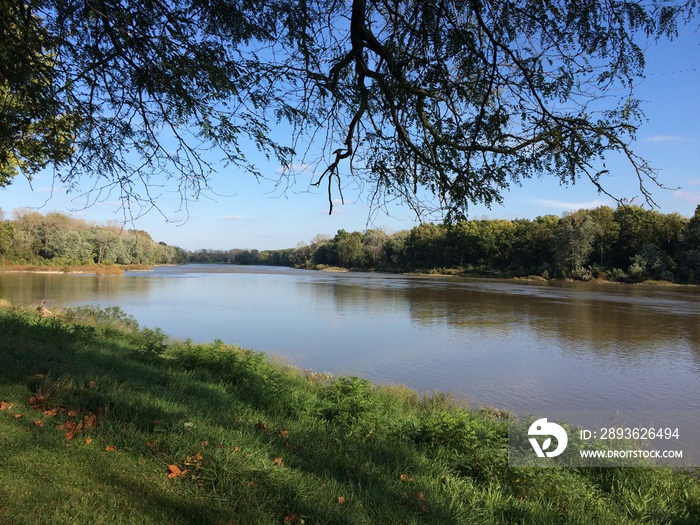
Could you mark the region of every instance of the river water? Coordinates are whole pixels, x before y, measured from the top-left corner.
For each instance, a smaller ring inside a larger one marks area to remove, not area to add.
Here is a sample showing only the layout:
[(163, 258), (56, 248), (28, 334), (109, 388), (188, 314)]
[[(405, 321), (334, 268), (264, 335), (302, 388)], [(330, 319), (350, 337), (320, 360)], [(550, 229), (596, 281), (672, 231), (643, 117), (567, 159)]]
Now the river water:
[[(186, 265), (116, 276), (0, 273), (0, 295), (19, 303), (34, 304), (45, 298), (51, 308), (90, 304), (118, 306), (136, 318), (143, 327), (158, 327), (174, 338), (205, 342), (216, 339), (271, 354), (299, 367), (345, 375), (358, 375), (379, 383), (398, 383), (420, 391), (449, 391), (480, 404), (504, 408), (625, 409), (696, 410), (700, 403), (700, 290), (696, 287), (665, 287), (456, 279), (361, 273), (329, 273), (282, 268), (211, 265)], [(695, 426), (700, 429), (700, 413)]]

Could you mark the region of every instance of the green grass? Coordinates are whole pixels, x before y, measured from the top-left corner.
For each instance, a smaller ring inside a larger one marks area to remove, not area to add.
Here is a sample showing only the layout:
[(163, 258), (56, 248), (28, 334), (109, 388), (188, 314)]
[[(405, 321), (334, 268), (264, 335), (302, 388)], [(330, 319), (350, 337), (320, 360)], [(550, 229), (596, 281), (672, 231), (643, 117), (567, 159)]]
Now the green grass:
[(507, 464), (507, 426), (496, 411), (469, 412), (441, 393), (426, 398), (400, 387), (378, 387), (356, 377), (331, 378), (269, 363), (264, 355), (216, 342), (206, 345), (170, 341), (161, 331), (142, 329), (119, 309), (103, 310), (85, 307), (48, 318), (4, 303), (0, 315), (0, 524), (146, 524), (150, 523), (237, 524), (323, 523), (334, 524), (492, 524), (634, 523), (693, 524), (700, 522), (700, 489), (697, 478), (668, 469), (512, 469)]

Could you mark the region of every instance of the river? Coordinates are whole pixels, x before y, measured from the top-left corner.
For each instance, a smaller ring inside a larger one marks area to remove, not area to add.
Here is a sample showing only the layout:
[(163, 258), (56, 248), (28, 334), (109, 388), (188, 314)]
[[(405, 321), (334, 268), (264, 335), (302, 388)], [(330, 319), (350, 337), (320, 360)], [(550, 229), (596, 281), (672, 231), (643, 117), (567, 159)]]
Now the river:
[(508, 408), (561, 407), (567, 409), (666, 409), (695, 410), (700, 404), (700, 288), (691, 287), (508, 281), (406, 276), (386, 274), (317, 272), (285, 268), (212, 265), (187, 265), (112, 276), (12, 273), (0, 274), (0, 295), (18, 303), (33, 304), (45, 299), (52, 308), (89, 304), (119, 306), (145, 327), (158, 327), (174, 338), (205, 342), (216, 339), (267, 353), (299, 367), (345, 375), (358, 375), (379, 383), (398, 383), (420, 391), (449, 391), (479, 404)]

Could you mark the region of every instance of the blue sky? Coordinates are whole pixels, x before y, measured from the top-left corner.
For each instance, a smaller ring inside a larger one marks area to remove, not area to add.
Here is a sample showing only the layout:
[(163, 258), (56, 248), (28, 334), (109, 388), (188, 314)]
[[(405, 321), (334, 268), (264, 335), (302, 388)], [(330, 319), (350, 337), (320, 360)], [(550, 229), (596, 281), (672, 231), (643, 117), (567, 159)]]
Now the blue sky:
[[(182, 213), (178, 213), (179, 202), (166, 187), (158, 204), (165, 215), (152, 211), (129, 225), (149, 232), (155, 240), (193, 250), (204, 248), (222, 249), (237, 248), (270, 249), (292, 247), (301, 242), (308, 242), (317, 234), (334, 235), (337, 230), (360, 231), (370, 227), (385, 228), (389, 233), (413, 227), (417, 222), (408, 208), (396, 206), (387, 214), (381, 211), (371, 215), (364, 195), (351, 185), (344, 189), (345, 204), (336, 203), (329, 217), (326, 189), (309, 189), (309, 174), (300, 174), (296, 185), (283, 192), (270, 181), (279, 178), (278, 166), (260, 162), (259, 166), (271, 180), (257, 181), (253, 176), (232, 168), (224, 169), (212, 179), (212, 188), (219, 195), (209, 195), (189, 204), (189, 219), (181, 224)], [(676, 41), (651, 44), (646, 53), (646, 77), (637, 88), (636, 95), (641, 100), (648, 121), (640, 128), (633, 149), (659, 171), (659, 180), (672, 190), (649, 187), (661, 213), (677, 212), (690, 218), (700, 201), (700, 47), (700, 34), (693, 26), (682, 28), (680, 37)], [(504, 196), (504, 204), (491, 207), (473, 206), (470, 210), (470, 218), (531, 218), (547, 214), (560, 215), (566, 211), (615, 203), (583, 179), (573, 186), (560, 186), (556, 180), (546, 177), (525, 181), (521, 187), (514, 186)], [(123, 221), (124, 215), (117, 202), (108, 199), (85, 208), (78, 191), (68, 194), (60, 188), (52, 188), (52, 174), (47, 171), (36, 176), (31, 185), (21, 177), (7, 188), (0, 188), (0, 206), (8, 219), (14, 209), (22, 207), (36, 208), (43, 213), (57, 211), (94, 222)], [(627, 163), (620, 158), (607, 162), (611, 175), (601, 180), (606, 190), (618, 197), (641, 198), (636, 177)], [(89, 181), (85, 181), (84, 191), (90, 188)]]

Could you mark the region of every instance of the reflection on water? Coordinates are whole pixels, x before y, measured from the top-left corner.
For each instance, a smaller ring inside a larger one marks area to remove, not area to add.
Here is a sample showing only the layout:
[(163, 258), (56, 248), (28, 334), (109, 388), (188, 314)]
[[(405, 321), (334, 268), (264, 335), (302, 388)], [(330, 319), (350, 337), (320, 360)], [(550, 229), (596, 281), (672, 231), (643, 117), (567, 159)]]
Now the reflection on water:
[(159, 327), (174, 337), (205, 341), (218, 339), (285, 357), (297, 366), (343, 374), (358, 374), (375, 381), (401, 383), (419, 390), (450, 390), (479, 402), (509, 408), (557, 407), (566, 409), (649, 408), (692, 409), (700, 403), (700, 289), (689, 287), (658, 287), (421, 278), (392, 275), (348, 273), (338, 274), (276, 268), (190, 265), (101, 277), (40, 274), (0, 274), (0, 294), (27, 305), (47, 298), (56, 306), (83, 304), (117, 305), (136, 317), (143, 326)]

